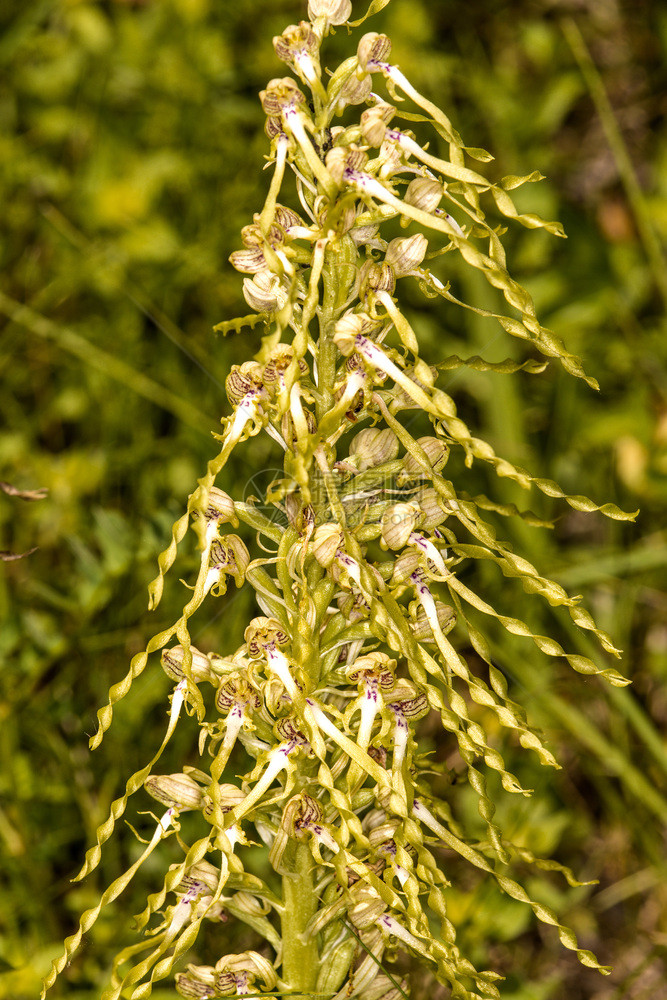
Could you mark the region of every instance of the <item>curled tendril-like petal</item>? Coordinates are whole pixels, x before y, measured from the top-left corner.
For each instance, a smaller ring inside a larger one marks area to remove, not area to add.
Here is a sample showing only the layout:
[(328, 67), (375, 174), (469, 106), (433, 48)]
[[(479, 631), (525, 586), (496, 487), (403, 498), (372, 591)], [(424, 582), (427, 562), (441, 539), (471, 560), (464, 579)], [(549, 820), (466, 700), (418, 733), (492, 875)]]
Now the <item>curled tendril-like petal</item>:
[(44, 998), (47, 992), (59, 974), (69, 962), (72, 956), (78, 948), (82, 938), (92, 927), (97, 920), (102, 909), (118, 897), (128, 885), (140, 867), (153, 851), (161, 839), (167, 835), (177, 810), (169, 808), (158, 823), (154, 834), (145, 850), (123, 875), (114, 880), (102, 895), (97, 905), (87, 910), (82, 914), (77, 931), (65, 941), (65, 950), (61, 957), (54, 960), (51, 972), (44, 981), (41, 997)]
[(421, 802), (414, 801), (413, 812), (417, 819), (440, 837), (442, 841), (476, 867), (493, 876), (501, 889), (511, 897), (529, 905), (539, 920), (556, 927), (560, 939), (565, 947), (576, 952), (577, 957), (582, 964), (608, 974), (612, 969), (601, 966), (593, 954), (588, 950), (580, 949), (575, 935), (572, 931), (560, 924), (556, 915), (551, 908), (532, 900), (521, 886), (512, 879), (494, 870), (481, 853), (450, 833)]

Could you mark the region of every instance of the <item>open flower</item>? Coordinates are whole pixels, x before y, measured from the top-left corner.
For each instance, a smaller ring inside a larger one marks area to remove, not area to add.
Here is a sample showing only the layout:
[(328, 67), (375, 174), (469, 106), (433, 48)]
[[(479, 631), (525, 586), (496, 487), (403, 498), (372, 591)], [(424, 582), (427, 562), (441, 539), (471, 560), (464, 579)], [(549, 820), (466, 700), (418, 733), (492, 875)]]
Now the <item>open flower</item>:
[(216, 753), (215, 770), (217, 774), (221, 774), (235, 744), (241, 729), (251, 727), (251, 714), (260, 708), (261, 698), (244, 673), (240, 673), (224, 676), (220, 682), (215, 701), (216, 708), (224, 718), (222, 729), (222, 741)]
[(395, 722), (393, 737), (393, 762), (392, 767), (395, 775), (400, 771), (405, 757), (409, 735), (409, 722), (414, 722), (425, 716), (429, 710), (429, 705), (425, 693), (421, 692), (417, 693), (404, 685), (403, 689), (399, 688), (385, 696), (389, 708), (393, 713)]
[(289, 25), (280, 36), (274, 37), (273, 42), (275, 52), (280, 59), (293, 67), (299, 77), (315, 91), (321, 99), (326, 100), (326, 95), (320, 79), (321, 73), (319, 61), (319, 50), (320, 40), (309, 23), (302, 20), (299, 25)]
[(255, 658), (265, 657), (271, 671), (278, 676), (284, 687), (292, 698), (298, 697), (298, 687), (292, 672), (291, 664), (280, 648), (290, 642), (290, 638), (281, 623), (274, 619), (261, 616), (253, 619), (244, 632), (249, 657)]
[(212, 591), (218, 595), (226, 593), (226, 576), (232, 576), (237, 587), (242, 586), (250, 560), (249, 552), (245, 544), (239, 536), (232, 534), (223, 537), (214, 539), (209, 549), (209, 568), (205, 583), (205, 592)]
[(259, 989), (274, 990), (278, 981), (276, 973), (270, 962), (257, 952), (247, 951), (243, 953), (227, 955), (217, 961), (215, 967), (214, 985), (218, 996), (237, 995), (242, 995), (250, 993), (257, 993)]
[(346, 675), (352, 683), (356, 683), (359, 693), (358, 697), (352, 703), (346, 714), (346, 722), (350, 722), (356, 711), (361, 712), (357, 736), (358, 745), (364, 750), (368, 749), (375, 719), (381, 708), (381, 695), (390, 692), (395, 686), (396, 661), (380, 651), (359, 657), (346, 668)]
[(358, 67), (361, 72), (377, 72), (391, 53), (391, 42), (388, 36), (374, 32), (369, 32), (362, 37), (358, 45), (357, 52)]

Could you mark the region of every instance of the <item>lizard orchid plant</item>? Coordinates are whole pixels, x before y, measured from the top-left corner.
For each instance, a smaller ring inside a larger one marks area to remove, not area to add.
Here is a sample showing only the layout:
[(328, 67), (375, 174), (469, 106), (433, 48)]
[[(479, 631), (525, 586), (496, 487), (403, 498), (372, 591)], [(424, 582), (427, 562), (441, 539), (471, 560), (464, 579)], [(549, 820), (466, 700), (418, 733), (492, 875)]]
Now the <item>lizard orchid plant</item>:
[[(265, 204), (241, 233), (242, 247), (230, 255), (252, 315), (218, 325), (222, 333), (262, 325), (262, 346), (255, 358), (232, 368), (225, 385), (232, 413), (222, 419), (219, 449), (175, 525), (150, 591), (150, 607), (158, 606), (166, 576), (189, 529), (197, 534), (201, 563), (179, 620), (153, 638), (99, 712), (95, 748), (111, 724), (113, 709), (156, 652), (174, 685), (165, 737), (151, 761), (130, 779), (99, 830), (79, 878), (93, 871), (131, 796), (142, 790), (159, 803), (161, 814), (141, 855), (84, 915), (44, 984), (45, 995), (105, 906), (120, 894), (146, 859), (169, 837), (181, 852), (135, 922), (146, 936), (117, 955), (103, 1000), (148, 998), (155, 983), (175, 973), (175, 992), (186, 998), (256, 995), (387, 1000), (407, 995), (407, 982), (390, 969), (399, 951), (424, 964), (457, 1000), (498, 998), (497, 973), (477, 969), (457, 944), (457, 928), (448, 914), (449, 879), (438, 853), (443, 846), (534, 912), (586, 966), (601, 967), (550, 908), (535, 900), (509, 873), (513, 859), (563, 873), (571, 885), (579, 884), (570, 870), (511, 844), (497, 824), (486, 776), (495, 771), (509, 796), (527, 795), (479, 719), (492, 718), (546, 767), (558, 766), (492, 659), (483, 624), (490, 619), (547, 655), (565, 659), (574, 670), (622, 685), (625, 679), (497, 610), (473, 588), (477, 561), (491, 562), (527, 593), (561, 608), (615, 657), (619, 653), (578, 602), (499, 537), (494, 524), (502, 516), (540, 522), (516, 507), (466, 492), (466, 475), (475, 462), (527, 489), (618, 519), (634, 516), (574, 495), (509, 463), (469, 429), (437, 378), (465, 366), (484, 372), (541, 372), (553, 358), (573, 375), (595, 385), (558, 337), (539, 323), (530, 295), (508, 272), (499, 223), (491, 224), (482, 204), (517, 224), (562, 235), (560, 225), (517, 210), (509, 192), (540, 175), (490, 181), (471, 164), (492, 159), (481, 149), (466, 147), (445, 114), (417, 91), (392, 60), (390, 38), (366, 32), (351, 56), (327, 76), (321, 71), (320, 48), (331, 30), (350, 23), (351, 0), (309, 0), (307, 19), (273, 40), (276, 53), (293, 75), (272, 79), (261, 93), (273, 173)], [(526, 342), (532, 356), (522, 362), (425, 355), (400, 302), (408, 282), (433, 298), (494, 318), (507, 333)], [(440, 726), (442, 742), (459, 755), (485, 825), (485, 838), (473, 840), (455, 819), (450, 797), (435, 794), (433, 776), (447, 771), (419, 748), (420, 719)], [(236, 648), (201, 651), (191, 643), (191, 622), (201, 607), (222, 598), (231, 584), (254, 589), (257, 608)], [(263, 432), (272, 438), (283, 467), (260, 504), (232, 499), (218, 483), (232, 451)], [(507, 304), (498, 314), (464, 301), (430, 268), (443, 257), (479, 272)], [(198, 723), (200, 764), (167, 775), (155, 767), (184, 712)], [(232, 917), (255, 932), (255, 950), (227, 954), (224, 925)], [(210, 965), (191, 961), (203, 921), (219, 926)], [(246, 849), (259, 841), (266, 849), (265, 878), (251, 870)], [(186, 811), (198, 814), (198, 835), (185, 842), (178, 817)], [(431, 431), (415, 438), (409, 430), (415, 410)], [(448, 479), (448, 457), (462, 454), (456, 481)], [(460, 650), (474, 650), (475, 671)], [(258, 542), (251, 552), (238, 530)]]

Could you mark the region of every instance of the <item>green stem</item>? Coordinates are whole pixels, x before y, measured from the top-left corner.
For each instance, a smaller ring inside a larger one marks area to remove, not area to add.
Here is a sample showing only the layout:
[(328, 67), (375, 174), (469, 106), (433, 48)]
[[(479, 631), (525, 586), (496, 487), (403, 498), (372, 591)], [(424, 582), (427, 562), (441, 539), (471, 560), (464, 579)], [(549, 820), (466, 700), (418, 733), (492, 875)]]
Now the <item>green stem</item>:
[(345, 528), (346, 524), (345, 512), (337, 492), (336, 485), (331, 470), (328, 465), (323, 447), (319, 446), (315, 452), (315, 456), (325, 488), (332, 514), (341, 527)]
[[(317, 365), (319, 397), (317, 404), (317, 419), (320, 426), (325, 416), (334, 408), (334, 389), (339, 353), (333, 339), (335, 323), (341, 312), (356, 275), (357, 250), (351, 238), (344, 236), (326, 244), (321, 274), (323, 287), (322, 304), (319, 310), (319, 333), (317, 353)], [(319, 468), (311, 471), (311, 489), (317, 514), (326, 494), (335, 517), (344, 525), (344, 516), (323, 450), (321, 445), (316, 455)]]
[(259, 223), (262, 235), (267, 238), (271, 222), (275, 214), (276, 205), (283, 179), (287, 154), (288, 140), (279, 136), (276, 146), (275, 168), (266, 201), (261, 213)]
[[(293, 1000), (308, 1000), (308, 995), (314, 992), (319, 965), (319, 957), (316, 939), (310, 935), (307, 939), (304, 931), (316, 911), (318, 902), (313, 879), (313, 858), (307, 845), (292, 843), (285, 853), (285, 860), (291, 871), (283, 877), (283, 896), (284, 912), (282, 916), (282, 940), (283, 944), (282, 977), (290, 990), (300, 993)], [(291, 866), (288, 853), (293, 853)]]
[(322, 305), (319, 316), (320, 320), (320, 332), (317, 358), (319, 398), (317, 413), (318, 423), (333, 407), (333, 392), (337, 360), (339, 355), (333, 340), (334, 325), (343, 308), (357, 273), (358, 256), (355, 244), (349, 236), (344, 236), (327, 243), (322, 273), (323, 287)]
[[(617, 777), (623, 786), (630, 801), (635, 800), (641, 803), (663, 823), (667, 821), (667, 800), (644, 773), (632, 764), (622, 749), (615, 745), (578, 709), (570, 702), (560, 697), (551, 690), (544, 690), (536, 683), (534, 667), (518, 655), (514, 655), (498, 643), (492, 642), (493, 656), (511, 678), (519, 682), (534, 700), (536, 705), (547, 715), (551, 729), (556, 719), (575, 740), (601, 762), (606, 770)], [(518, 644), (512, 644), (513, 649), (518, 648)]]
[(332, 265), (332, 248), (328, 246), (322, 271), (323, 287), (323, 300), (320, 315), (320, 329), (318, 343), (317, 364), (319, 397), (317, 412), (318, 423), (333, 406), (333, 393), (337, 355), (337, 349), (333, 339), (333, 329), (336, 317), (337, 286), (335, 269)]

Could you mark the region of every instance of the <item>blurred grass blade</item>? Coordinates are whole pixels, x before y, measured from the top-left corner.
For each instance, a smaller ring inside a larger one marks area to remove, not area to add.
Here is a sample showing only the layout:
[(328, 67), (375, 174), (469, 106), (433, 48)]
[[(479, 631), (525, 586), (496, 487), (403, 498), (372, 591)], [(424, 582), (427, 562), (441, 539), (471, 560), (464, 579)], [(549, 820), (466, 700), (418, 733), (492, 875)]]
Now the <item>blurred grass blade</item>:
[(667, 307), (667, 262), (652, 222), (645, 196), (640, 185), (624, 139), (603, 82), (579, 28), (572, 18), (563, 18), (561, 22), (562, 30), (578, 64), (598, 113), (609, 145), (615, 159), (619, 174), (632, 210), (655, 284)]
[(667, 822), (667, 798), (659, 792), (645, 775), (637, 769), (623, 752), (606, 738), (599, 728), (581, 711), (551, 690), (540, 691), (535, 684), (535, 667), (520, 656), (512, 656), (508, 649), (494, 643), (493, 655), (508, 675), (521, 683), (545, 714), (562, 725), (580, 745), (585, 747), (613, 774), (620, 780), (630, 800), (635, 799), (641, 802), (663, 823)]
[(650, 537), (642, 539), (641, 543), (628, 551), (616, 551), (607, 555), (596, 553), (585, 560), (558, 571), (553, 574), (562, 585), (568, 589), (584, 587), (608, 579), (616, 579), (636, 573), (667, 567), (667, 540), (664, 533), (656, 533)]
[(48, 340), (119, 382), (134, 392), (172, 414), (185, 423), (204, 434), (210, 432), (215, 424), (214, 419), (208, 417), (191, 404), (120, 359), (97, 347), (72, 330), (60, 326), (26, 306), (0, 292), (0, 310), (12, 321), (21, 325), (43, 339)]

